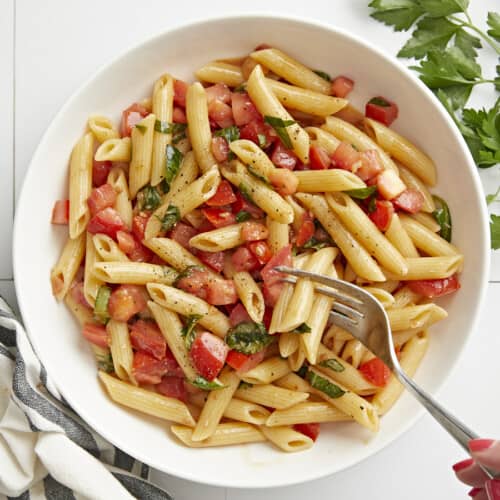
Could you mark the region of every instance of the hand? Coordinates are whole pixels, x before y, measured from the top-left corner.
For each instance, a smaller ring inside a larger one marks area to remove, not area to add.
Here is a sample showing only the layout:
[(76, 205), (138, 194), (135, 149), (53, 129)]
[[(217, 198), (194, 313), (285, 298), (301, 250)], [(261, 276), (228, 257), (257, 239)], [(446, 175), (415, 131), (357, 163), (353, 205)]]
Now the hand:
[(469, 448), (472, 458), (467, 459), (453, 465), (453, 469), (458, 479), (464, 483), (473, 487), (468, 494), (475, 500), (500, 500), (500, 479), (489, 479), (484, 472), (480, 469), (479, 464), (500, 472), (500, 441), (488, 439), (474, 439), (469, 442)]

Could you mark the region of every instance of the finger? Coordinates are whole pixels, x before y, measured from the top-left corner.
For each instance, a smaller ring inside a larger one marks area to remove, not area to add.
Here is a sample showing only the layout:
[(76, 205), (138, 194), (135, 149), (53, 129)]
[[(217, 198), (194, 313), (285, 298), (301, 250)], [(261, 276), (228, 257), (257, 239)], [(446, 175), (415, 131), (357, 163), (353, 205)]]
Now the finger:
[(472, 456), (476, 462), (500, 472), (500, 442), (489, 439), (475, 439), (469, 441), (469, 448)]
[(453, 469), (458, 479), (462, 482), (468, 485), (476, 487), (481, 487), (488, 478), (485, 474), (474, 461), (472, 458), (469, 458), (453, 465)]
[(479, 488), (475, 487), (468, 492), (468, 495), (475, 500), (490, 500), (486, 492), (483, 488)]
[(498, 479), (492, 479), (485, 482), (485, 489), (487, 493), (487, 498), (490, 500), (500, 500), (500, 480)]

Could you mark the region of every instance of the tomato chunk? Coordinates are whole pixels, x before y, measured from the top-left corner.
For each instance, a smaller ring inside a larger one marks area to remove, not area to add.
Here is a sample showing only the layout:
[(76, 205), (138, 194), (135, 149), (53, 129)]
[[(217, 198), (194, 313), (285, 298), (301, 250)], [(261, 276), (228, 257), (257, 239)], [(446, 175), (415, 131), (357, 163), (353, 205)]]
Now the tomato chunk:
[(266, 239), (269, 235), (269, 231), (265, 225), (258, 222), (251, 221), (247, 221), (242, 224), (241, 229), (241, 236), (243, 240), (248, 241), (256, 241)]
[(261, 116), (248, 94), (244, 93), (233, 92), (231, 95), (232, 108), (235, 124), (239, 127), (246, 125), (255, 120), (260, 120)]
[(255, 270), (260, 267), (259, 262), (257, 259), (249, 249), (241, 245), (231, 256), (231, 261), (233, 265), (236, 272), (246, 271), (250, 272)]
[(147, 305), (143, 290), (140, 286), (124, 284), (120, 286), (112, 292), (108, 304), (109, 314), (113, 320), (127, 322), (131, 317), (145, 309)]
[(188, 395), (183, 378), (179, 377), (168, 376), (164, 376), (161, 381), (156, 387), (157, 392), (167, 397), (174, 398), (179, 400), (185, 403), (187, 402)]
[(69, 222), (69, 200), (57, 200), (54, 205), (52, 212), (51, 223), (59, 225), (67, 225)]
[(151, 321), (137, 320), (132, 326), (130, 332), (130, 338), (132, 346), (137, 350), (141, 350), (147, 352), (157, 359), (163, 359), (165, 356), (167, 347), (166, 342), (157, 325)]
[(332, 160), (334, 167), (346, 170), (353, 171), (358, 167), (361, 166), (361, 160), (360, 153), (354, 149), (354, 148), (350, 143), (346, 142), (341, 142), (334, 152), (332, 156)]
[(251, 355), (247, 355), (234, 350), (229, 351), (225, 362), (239, 373), (244, 373), (250, 370), (255, 367), (262, 362), (265, 356), (265, 349), (263, 350)]
[(319, 146), (311, 146), (309, 152), (310, 165), (311, 169), (316, 170), (328, 169), (331, 163), (331, 159), (328, 155), (327, 151), (323, 148)]
[(203, 214), (210, 223), (217, 228), (222, 227), (236, 223), (236, 216), (230, 210), (222, 208), (214, 207), (209, 208), (204, 208), (201, 210)]
[(222, 180), (219, 185), (215, 194), (208, 200), (206, 202), (207, 205), (213, 207), (218, 207), (228, 205), (233, 203), (237, 201), (236, 196), (232, 188), (230, 183), (226, 180)]
[(412, 214), (418, 212), (422, 209), (424, 203), (424, 199), (420, 192), (410, 188), (402, 192), (399, 196), (392, 200), (395, 207), (405, 211)]
[(384, 232), (388, 229), (391, 222), (394, 211), (392, 203), (388, 201), (376, 200), (376, 207), (373, 212), (369, 213), (369, 217), (379, 230)]
[(314, 224), (314, 220), (310, 213), (306, 211), (303, 216), (302, 222), (298, 232), (296, 236), (296, 240), (295, 243), (297, 247), (301, 247), (308, 241), (309, 241), (314, 234), (316, 229)]
[(292, 170), (297, 166), (298, 160), (296, 156), (293, 151), (286, 149), (281, 142), (277, 142), (274, 147), (271, 156), (271, 160), (275, 166)]
[(227, 161), (230, 153), (229, 145), (226, 139), (222, 137), (217, 136), (212, 138), (211, 143), (211, 150), (217, 162), (223, 162)]
[(185, 112), (183, 108), (175, 106), (173, 110), (173, 114), (172, 119), (173, 123), (178, 123), (187, 124), (187, 118)]
[(229, 88), (226, 84), (222, 83), (218, 83), (209, 87), (205, 88), (205, 90), (207, 97), (207, 103), (209, 104), (216, 100), (228, 104), (231, 102), (231, 92)]
[(109, 236), (114, 239), (116, 239), (116, 232), (126, 229), (125, 225), (118, 212), (109, 206), (95, 214), (90, 220), (87, 226), (87, 231), (93, 234), (101, 233)]
[(361, 153), (361, 163), (357, 169), (356, 168), (355, 174), (359, 177), (365, 182), (373, 178), (379, 174), (383, 170), (377, 150), (368, 150)]
[(230, 322), (232, 326), (235, 326), (242, 322), (248, 321), (252, 321), (252, 320), (242, 303), (238, 303), (232, 310), (229, 317)]
[(273, 268), (279, 266), (291, 266), (292, 262), (291, 245), (287, 245), (278, 251), (269, 261), (264, 267), (261, 272), (262, 279), (269, 285), (280, 284), (282, 279), (286, 276)]
[(343, 98), (347, 96), (351, 92), (354, 87), (354, 81), (347, 77), (343, 76), (339, 76), (334, 78), (332, 82), (331, 89), (331, 94), (337, 97)]
[(198, 250), (195, 255), (205, 264), (206, 264), (217, 272), (221, 272), (223, 270), (224, 266), (225, 255), (223, 251), (214, 252), (202, 251)]
[(244, 139), (249, 140), (253, 142), (262, 148), (267, 148), (277, 138), (272, 134), (274, 134), (274, 130), (263, 122), (262, 118), (259, 115), (259, 119), (255, 119), (244, 125), (240, 129), (240, 139)]
[(280, 194), (283, 196), (294, 194), (297, 190), (298, 184), (299, 182), (297, 178), (294, 173), (287, 169), (283, 168), (279, 168), (271, 172), (269, 176), (269, 181), (278, 192)]
[(147, 212), (141, 212), (133, 216), (132, 225), (132, 232), (137, 240), (141, 242), (143, 241), (146, 227), (149, 220), (150, 214)]
[[(152, 257), (152, 252), (138, 241), (136, 239), (131, 233), (124, 231), (118, 231), (116, 235), (118, 243), (119, 248), (133, 261), (138, 262), (149, 262)], [(159, 264), (164, 265), (163, 260)]]
[(174, 240), (185, 248), (189, 248), (189, 240), (197, 234), (197, 230), (191, 226), (182, 222), (178, 222), (170, 232), (168, 237)]
[(238, 297), (235, 285), (233, 280), (222, 280), (213, 280), (209, 281), (207, 285), (207, 291), (206, 300), (209, 304), (216, 305), (224, 305), (233, 304), (238, 301)]
[(116, 192), (110, 184), (106, 183), (93, 189), (90, 196), (87, 201), (89, 208), (91, 216), (93, 216), (98, 212), (108, 207), (112, 207), (116, 200), (117, 196)]
[(197, 371), (201, 376), (210, 381), (214, 380), (223, 368), (229, 349), (223, 340), (208, 332), (202, 332), (197, 335), (192, 345), (190, 352), (190, 356)]
[(383, 97), (379, 96), (370, 99), (365, 107), (365, 114), (367, 117), (380, 122), (389, 127), (398, 116), (398, 106), (394, 102), (390, 101)]
[(187, 83), (181, 80), (174, 80), (174, 103), (178, 106), (185, 108), (186, 104), (186, 95), (188, 87)]
[(188, 293), (195, 295), (205, 300), (207, 295), (207, 286), (210, 280), (210, 275), (206, 270), (202, 269), (191, 269), (188, 274), (177, 281), (176, 286), (181, 289)]
[(254, 241), (256, 242), (251, 242), (247, 245), (249, 249), (256, 258), (261, 265), (265, 264), (272, 258), (273, 254), (268, 244), (264, 241)]
[(438, 297), (450, 294), (460, 289), (460, 284), (457, 275), (455, 274), (450, 277), (438, 279), (418, 280), (410, 281), (406, 282), (407, 286), (413, 291), (429, 298)]
[(98, 187), (107, 182), (107, 178), (109, 173), (112, 168), (112, 161), (99, 161), (93, 160), (92, 180), (93, 186)]
[(255, 219), (260, 219), (264, 217), (264, 211), (249, 201), (242, 195), (240, 191), (236, 191), (236, 200), (232, 206), (233, 210), (232, 212), (236, 214), (241, 211), (247, 212)]
[(171, 362), (166, 358), (159, 360), (147, 353), (142, 351), (138, 351), (134, 353), (132, 372), (134, 377), (139, 384), (159, 384), (163, 376), (168, 374)]
[(389, 369), (379, 358), (376, 357), (360, 365), (359, 369), (365, 379), (370, 382), (374, 385), (378, 387), (384, 387), (387, 383), (391, 375), (391, 371)]
[(392, 170), (385, 170), (377, 176), (377, 189), (381, 196), (387, 200), (391, 200), (399, 196), (402, 192), (406, 190), (406, 186), (396, 173)]
[(138, 123), (145, 117), (151, 113), (142, 105), (138, 103), (134, 103), (122, 112), (121, 133), (122, 137), (130, 136), (132, 130), (135, 126)]
[(303, 424), (296, 424), (293, 426), (294, 430), (303, 434), (309, 437), (315, 442), (320, 432), (320, 424), (318, 423), (305, 423)]
[(82, 306), (88, 309), (92, 309), (85, 297), (84, 290), (84, 286), (83, 281), (73, 283), (69, 291), (73, 300)]
[(230, 127), (234, 125), (234, 121), (231, 107), (223, 102), (218, 100), (213, 100), (208, 106), (208, 112), (209, 116), (219, 127), (223, 128)]
[(82, 332), (83, 336), (91, 343), (102, 348), (109, 348), (109, 336), (107, 331), (104, 326), (90, 323), (86, 323), (83, 327)]

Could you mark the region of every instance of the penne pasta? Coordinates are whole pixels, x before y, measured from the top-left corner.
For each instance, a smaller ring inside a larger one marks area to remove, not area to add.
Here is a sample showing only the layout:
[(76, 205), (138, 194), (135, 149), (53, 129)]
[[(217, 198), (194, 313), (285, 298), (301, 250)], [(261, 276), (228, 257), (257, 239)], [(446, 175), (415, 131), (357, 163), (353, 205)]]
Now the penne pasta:
[(328, 422), (351, 421), (352, 419), (336, 408), (326, 402), (306, 402), (298, 404), (291, 408), (283, 410), (276, 410), (271, 413), (266, 422), (265, 425), (269, 427), (291, 425), (315, 422), (315, 423)]
[(87, 232), (86, 239), (85, 261), (84, 274), (84, 285), (83, 290), (86, 301), (92, 307), (94, 307), (96, 298), (100, 287), (104, 281), (94, 274), (94, 265), (100, 261), (94, 245), (93, 239), (91, 234)]
[(130, 162), (131, 158), (131, 140), (128, 136), (123, 138), (110, 138), (101, 143), (96, 151), (94, 157), (95, 161), (107, 161), (126, 162)]
[(93, 275), (103, 282), (111, 283), (115, 284), (120, 283), (140, 284), (155, 283), (163, 283), (169, 285), (176, 280), (178, 273), (167, 266), (164, 266), (142, 262), (132, 262), (96, 262), (92, 269)]
[(290, 369), (287, 361), (278, 356), (278, 357), (269, 358), (262, 362), (254, 368), (240, 375), (242, 380), (251, 384), (269, 384), (274, 381), (281, 378), (290, 372)]
[(316, 193), (354, 190), (366, 187), (365, 183), (357, 176), (351, 172), (339, 169), (332, 169), (328, 170), (308, 170), (295, 172), (295, 175), (299, 182), (297, 190), (301, 192)]
[(139, 190), (149, 183), (151, 180), (152, 155), (154, 130), (156, 119), (155, 115), (151, 113), (133, 127), (131, 135), (131, 145), (132, 151), (129, 172), (129, 189), (131, 198), (135, 198)]
[(109, 335), (110, 341), (110, 348), (115, 372), (118, 377), (122, 380), (131, 382), (135, 385), (137, 385), (133, 374), (133, 353), (129, 335), (129, 331), (127, 323), (123, 322), (119, 322), (112, 319), (106, 324), (106, 329)]
[(92, 237), (95, 249), (101, 261), (128, 262), (129, 260), (125, 253), (120, 249), (115, 241), (110, 237), (104, 234), (98, 233)]
[(253, 321), (260, 324), (263, 320), (265, 309), (264, 297), (260, 289), (252, 277), (249, 272), (236, 272), (232, 278), (234, 282), (238, 296)]
[(107, 178), (107, 182), (112, 186), (116, 193), (116, 200), (113, 207), (118, 213), (128, 229), (131, 230), (132, 226), (133, 213), (132, 204), (129, 197), (129, 192), (128, 185), (124, 171), (118, 167), (113, 167), (110, 171)]
[(223, 83), (231, 87), (236, 87), (242, 84), (244, 81), (243, 75), (240, 66), (219, 61), (213, 61), (208, 63), (196, 71), (195, 74), (196, 78), (202, 81), (210, 83)]
[(91, 115), (88, 120), (87, 124), (89, 129), (100, 144), (110, 139), (115, 139), (119, 138), (119, 133), (116, 127), (112, 123), (110, 119), (104, 116), (100, 115)]
[(235, 396), (240, 399), (262, 405), (268, 407), (279, 409), (285, 409), (293, 406), (308, 399), (309, 394), (305, 392), (293, 391), (281, 388), (271, 384), (267, 384), (263, 385), (256, 385), (252, 387), (241, 387), (235, 392)]
[(288, 452), (295, 452), (307, 450), (312, 447), (314, 443), (312, 439), (304, 434), (293, 429), (293, 428), (285, 426), (278, 426), (272, 427), (262, 426), (260, 429), (266, 438), (282, 450)]

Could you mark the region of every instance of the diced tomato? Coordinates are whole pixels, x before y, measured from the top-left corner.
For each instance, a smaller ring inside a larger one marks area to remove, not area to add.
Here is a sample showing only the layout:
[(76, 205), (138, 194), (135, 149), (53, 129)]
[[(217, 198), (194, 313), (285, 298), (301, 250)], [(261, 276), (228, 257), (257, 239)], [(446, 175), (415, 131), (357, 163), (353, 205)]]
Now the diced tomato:
[(231, 107), (227, 104), (218, 100), (213, 100), (208, 106), (208, 112), (209, 116), (219, 127), (224, 128), (233, 126), (234, 124), (233, 116)]
[(145, 117), (151, 113), (142, 105), (138, 103), (134, 103), (122, 112), (121, 133), (122, 137), (130, 136), (132, 130), (135, 126), (138, 123)]
[(109, 299), (108, 306), (109, 313), (112, 319), (124, 322), (128, 321), (131, 317), (145, 309), (147, 305), (144, 294), (140, 286), (124, 284), (126, 285), (121, 285), (113, 291)]
[(265, 309), (263, 319), (263, 323), (267, 330), (269, 330), (272, 319), (273, 313), (273, 307), (266, 306)]
[(273, 254), (268, 244), (264, 241), (256, 241), (246, 244), (252, 253), (258, 261), (260, 265), (264, 265), (272, 258)]
[(237, 199), (232, 188), (230, 183), (226, 180), (222, 180), (219, 185), (215, 194), (208, 200), (206, 202), (207, 205), (217, 207), (228, 205), (234, 203)]
[(59, 225), (67, 225), (69, 222), (69, 200), (57, 200), (54, 205), (52, 212), (51, 223)]
[(251, 221), (247, 221), (242, 223), (241, 230), (241, 236), (244, 241), (257, 241), (265, 239), (269, 236), (269, 231), (265, 225), (258, 222)]
[(93, 160), (92, 180), (93, 186), (98, 187), (107, 182), (107, 178), (109, 173), (112, 168), (112, 161), (99, 161)]
[(229, 320), (232, 326), (235, 326), (242, 322), (251, 321), (252, 320), (242, 303), (238, 303), (232, 310), (229, 316)]
[(84, 290), (84, 286), (83, 281), (78, 281), (73, 284), (70, 289), (69, 292), (74, 301), (80, 305), (86, 308), (91, 309), (91, 308), (85, 297)]
[(206, 270), (196, 269), (191, 269), (187, 276), (183, 277), (179, 280), (177, 282), (176, 286), (181, 289), (188, 293), (198, 296), (199, 298), (206, 299), (207, 290), (207, 286), (210, 280), (210, 275)]
[(178, 222), (170, 232), (168, 237), (174, 240), (185, 248), (189, 248), (189, 240), (193, 237), (198, 233), (197, 229), (183, 222)]
[(271, 160), (275, 166), (292, 170), (296, 167), (298, 160), (296, 156), (292, 151), (285, 148), (281, 142), (277, 142), (274, 147), (271, 156)]
[(273, 285), (278, 283), (281, 284), (281, 280), (287, 276), (274, 269), (274, 267), (279, 266), (291, 266), (292, 262), (291, 245), (287, 245), (278, 251), (269, 261), (264, 267), (261, 271), (261, 275), (264, 282), (265, 282), (269, 285)]
[(377, 189), (380, 194), (383, 198), (387, 200), (392, 200), (398, 196), (407, 189), (405, 185), (400, 178), (397, 173), (392, 170), (385, 170), (377, 176)]
[(142, 242), (144, 238), (145, 231), (150, 215), (148, 212), (141, 212), (133, 216), (132, 225), (132, 232), (136, 239), (140, 242)]
[(209, 104), (216, 100), (228, 104), (231, 102), (231, 92), (229, 88), (226, 84), (222, 83), (217, 83), (217, 84), (204, 88), (207, 96), (207, 103)]
[(173, 123), (183, 124), (187, 124), (187, 119), (186, 114), (182, 107), (178, 107), (176, 106), (175, 108), (174, 106), (172, 118)]
[(357, 169), (356, 168), (355, 174), (359, 177), (365, 182), (373, 178), (379, 174), (383, 170), (377, 150), (368, 150), (361, 153), (361, 163)]
[(262, 286), (262, 290), (264, 301), (267, 306), (271, 308), (275, 306), (281, 294), (283, 287), (282, 283), (277, 283), (271, 284), (264, 282)]
[(247, 355), (234, 350), (230, 350), (228, 354), (225, 362), (239, 373), (243, 373), (247, 372), (262, 362), (265, 356), (265, 349), (263, 350), (251, 355)]
[(294, 430), (303, 434), (309, 437), (315, 442), (320, 432), (320, 424), (318, 423), (305, 423), (303, 424), (297, 424), (293, 425)]
[(95, 214), (90, 220), (87, 226), (87, 231), (92, 234), (102, 233), (107, 235), (116, 240), (116, 232), (126, 229), (125, 225), (118, 212), (109, 206)]
[(247, 93), (241, 93), (233, 92), (231, 95), (232, 110), (235, 123), (238, 127), (246, 125), (255, 120), (261, 120), (261, 116), (251, 99)]
[(182, 369), (178, 363), (169, 347), (167, 346), (165, 357), (162, 361), (164, 361), (164, 365), (167, 369), (165, 375), (175, 377), (184, 377), (184, 373)]
[(210, 304), (219, 306), (220, 305), (235, 304), (238, 300), (238, 296), (236, 290), (235, 285), (233, 280), (224, 280), (212, 280), (208, 282), (207, 288), (207, 292), (206, 301)]
[(343, 108), (335, 114), (336, 117), (348, 122), (358, 127), (361, 124), (365, 117), (363, 113), (361, 112), (355, 107), (348, 104), (348, 105)]
[[(115, 234), (117, 239), (119, 248), (133, 261), (138, 262), (150, 262), (153, 256), (152, 252), (138, 241), (132, 234), (126, 231), (119, 231)], [(161, 261), (161, 265), (165, 265), (163, 261)]]
[(232, 254), (231, 259), (232, 263), (236, 272), (246, 271), (250, 272), (255, 270), (260, 267), (259, 262), (249, 249), (243, 246), (241, 246)]
[(410, 281), (406, 282), (407, 286), (413, 291), (429, 298), (440, 297), (454, 292), (461, 288), (457, 275), (455, 274), (450, 277), (438, 279), (418, 280)]
[(132, 234), (126, 231), (117, 231), (116, 235), (119, 248), (127, 255), (134, 251), (136, 246), (136, 240)]
[(412, 214), (418, 212), (422, 209), (424, 203), (424, 199), (421, 193), (413, 189), (408, 188), (399, 195), (399, 196), (392, 200), (392, 202), (396, 208), (398, 208)]
[(227, 345), (223, 340), (208, 332), (202, 332), (197, 335), (192, 345), (190, 352), (190, 356), (197, 371), (201, 376), (210, 381), (217, 377), (224, 365), (229, 349)]
[(202, 211), (203, 214), (212, 225), (217, 228), (222, 227), (236, 223), (236, 216), (230, 210), (222, 208), (212, 207), (210, 208), (203, 208)]
[(174, 103), (178, 106), (185, 108), (186, 104), (186, 95), (188, 87), (187, 83), (181, 80), (174, 80)]
[(390, 201), (380, 200), (375, 200), (376, 207), (373, 212), (369, 213), (369, 217), (379, 230), (384, 232), (388, 229), (391, 222), (394, 211), (394, 207)]
[(359, 369), (365, 379), (370, 382), (374, 385), (378, 387), (384, 387), (387, 383), (391, 375), (391, 371), (389, 369), (379, 358), (376, 357), (360, 365)]
[(174, 398), (179, 400), (185, 403), (187, 402), (188, 396), (184, 381), (181, 377), (166, 376), (161, 379), (161, 381), (156, 387), (157, 392), (167, 397)]
[(211, 150), (217, 162), (224, 162), (228, 160), (230, 149), (227, 140), (223, 137), (217, 136), (212, 138), (211, 143)]
[(328, 155), (327, 151), (323, 148), (319, 146), (311, 146), (309, 151), (309, 155), (310, 165), (311, 169), (316, 170), (328, 169), (331, 163), (331, 159)]
[(398, 116), (398, 106), (393, 102), (388, 100), (383, 97), (378, 96), (373, 98), (366, 104), (365, 109), (365, 114), (367, 117), (380, 122), (389, 127)]
[(303, 216), (301, 225), (298, 232), (296, 236), (295, 245), (298, 247), (302, 247), (306, 242), (310, 240), (313, 236), (315, 232), (316, 228), (314, 224), (314, 219), (310, 213), (306, 211)]
[(289, 170), (284, 168), (279, 168), (272, 171), (269, 176), (269, 181), (277, 191), (277, 192), (283, 196), (287, 196), (296, 192), (298, 185), (298, 180), (295, 174)]
[(339, 145), (334, 152), (332, 156), (332, 159), (334, 167), (346, 170), (353, 171), (357, 167), (361, 166), (361, 157), (359, 152), (355, 150), (353, 146), (350, 143), (342, 141)]
[(171, 366), (171, 360), (164, 358), (159, 360), (147, 353), (142, 351), (138, 351), (134, 353), (132, 373), (139, 384), (159, 384), (163, 376), (167, 375)]
[(112, 207), (116, 200), (117, 194), (113, 187), (110, 184), (106, 183), (98, 187), (93, 189), (90, 196), (87, 200), (91, 216), (93, 216), (98, 212), (108, 207)]
[(217, 272), (222, 272), (224, 265), (225, 256), (223, 251), (213, 252), (204, 251), (198, 250), (196, 253), (197, 257), (205, 264), (206, 264)]
[(153, 322), (140, 319), (133, 324), (130, 331), (130, 337), (131, 343), (134, 349), (144, 351), (152, 355), (157, 359), (162, 359), (165, 357), (167, 346), (164, 338), (157, 325)]
[[(249, 140), (253, 142), (262, 148), (266, 148), (276, 140), (274, 130), (263, 122), (262, 118), (259, 117), (259, 119), (255, 119), (240, 128), (240, 139), (244, 139)], [(266, 144), (262, 144), (263, 141)]]
[(106, 329), (103, 325), (99, 325), (90, 323), (85, 323), (83, 327), (82, 332), (83, 336), (91, 343), (102, 348), (108, 348), (110, 339), (108, 333)]
[(343, 98), (347, 96), (352, 90), (354, 86), (354, 81), (344, 76), (339, 76), (334, 78), (331, 85), (331, 94), (337, 97)]
[(247, 200), (241, 193), (240, 191), (236, 191), (236, 200), (232, 206), (233, 211), (234, 215), (241, 211), (247, 212), (255, 219), (260, 219), (264, 217), (264, 213), (263, 210)]

